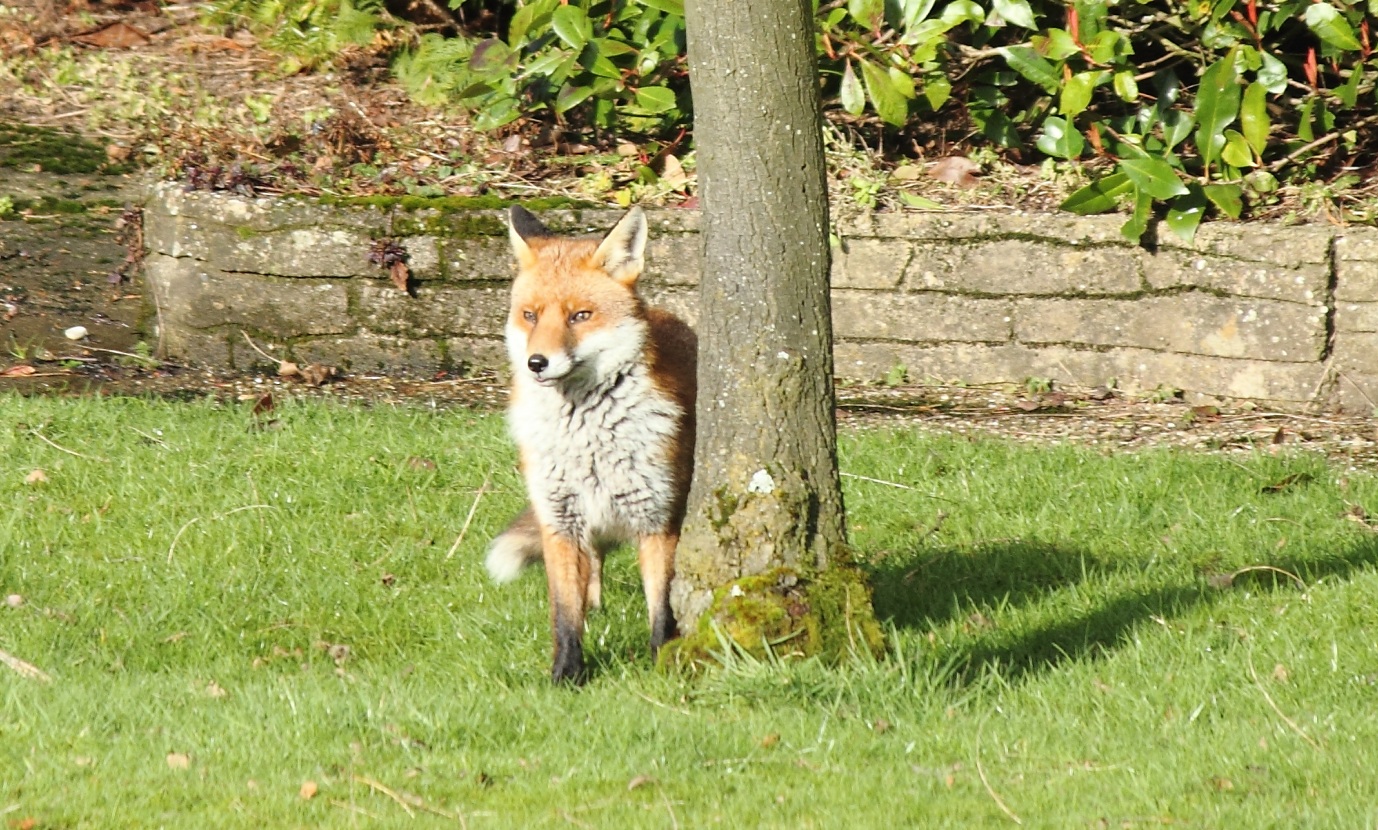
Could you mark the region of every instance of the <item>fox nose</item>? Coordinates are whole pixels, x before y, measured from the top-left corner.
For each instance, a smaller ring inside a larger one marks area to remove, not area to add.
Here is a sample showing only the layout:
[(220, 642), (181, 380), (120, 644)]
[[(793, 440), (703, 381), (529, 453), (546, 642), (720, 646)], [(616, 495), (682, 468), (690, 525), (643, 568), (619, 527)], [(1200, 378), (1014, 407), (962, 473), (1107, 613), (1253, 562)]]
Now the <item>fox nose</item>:
[(538, 374), (545, 370), (549, 365), (549, 361), (547, 357), (541, 354), (536, 354), (528, 357), (527, 366), (531, 372)]

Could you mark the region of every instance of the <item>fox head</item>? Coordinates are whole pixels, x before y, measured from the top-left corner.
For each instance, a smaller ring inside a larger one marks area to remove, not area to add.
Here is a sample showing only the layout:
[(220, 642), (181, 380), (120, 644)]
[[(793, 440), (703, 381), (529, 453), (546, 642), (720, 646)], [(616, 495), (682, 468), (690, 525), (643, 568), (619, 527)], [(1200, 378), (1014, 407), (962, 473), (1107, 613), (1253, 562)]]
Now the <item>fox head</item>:
[(516, 205), (509, 212), (509, 236), (519, 269), (512, 288), (511, 309), (506, 328), (507, 347), (515, 375), (529, 378), (539, 385), (566, 388), (596, 385), (623, 372), (642, 358), (647, 332), (643, 304), (634, 288), (643, 268), (647, 226), (643, 210), (634, 206), (602, 240), (553, 236), (531, 213)]

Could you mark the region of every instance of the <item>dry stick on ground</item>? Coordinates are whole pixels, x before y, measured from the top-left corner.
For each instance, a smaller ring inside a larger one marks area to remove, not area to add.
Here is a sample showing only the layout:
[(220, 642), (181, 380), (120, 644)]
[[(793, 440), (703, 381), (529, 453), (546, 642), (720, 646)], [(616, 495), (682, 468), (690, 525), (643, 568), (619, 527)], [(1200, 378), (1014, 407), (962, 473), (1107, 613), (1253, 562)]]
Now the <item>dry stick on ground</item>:
[(453, 813), (425, 804), (419, 797), (408, 794), (402, 794), (390, 788), (373, 778), (355, 774), (352, 779), (378, 792), (387, 796), (397, 803), (410, 817), (415, 818), (413, 807), (432, 814), (451, 819), (457, 818)]
[(1016, 824), (1022, 826), (1022, 820), (1003, 800), (990, 784), (981, 761), (981, 737), (986, 722), (984, 717), (978, 726), (975, 749), (975, 763), (980, 780), (984, 788), (1004, 814)]
[(97, 457), (84, 455), (61, 446), (49, 439), (36, 429), (31, 429), (30, 432), (41, 440), (60, 451), (82, 459), (91, 460), (103, 463), (110, 463), (108, 459)]
[(45, 683), (51, 682), (51, 677), (35, 665), (0, 650), (0, 662), (23, 677), (38, 680)]
[[(204, 518), (199, 516), (187, 521), (176, 533), (169, 547), (166, 563), (172, 565), (175, 547), (181, 536), (189, 527)], [(211, 520), (218, 520), (241, 511), (255, 509), (276, 509), (274, 505), (266, 504), (252, 504), (239, 507), (214, 516)]]
[(1249, 669), (1250, 675), (1255, 685), (1259, 690), (1268, 704), (1289, 728), (1315, 749), (1319, 751), (1322, 749), (1321, 745), (1302, 730), (1300, 726), (1283, 712), (1274, 701), (1260, 681), (1254, 667), (1251, 653), (1249, 659)]
[(443, 559), (447, 561), (451, 559), (462, 542), (473, 519), (480, 500), (488, 489), (491, 473), (485, 475), (484, 481), (477, 492), (456, 539)]
[(286, 362), (269, 354), (255, 344), (242, 329), (241, 334), (247, 343), (257, 352), (280, 367)]

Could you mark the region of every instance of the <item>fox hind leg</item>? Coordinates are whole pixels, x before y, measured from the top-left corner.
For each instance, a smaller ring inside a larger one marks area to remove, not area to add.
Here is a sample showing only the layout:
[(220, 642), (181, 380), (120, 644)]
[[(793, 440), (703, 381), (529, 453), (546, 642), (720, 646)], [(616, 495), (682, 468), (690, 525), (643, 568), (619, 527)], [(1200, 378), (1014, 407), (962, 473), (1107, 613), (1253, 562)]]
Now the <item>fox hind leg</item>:
[(588, 596), (592, 574), (592, 557), (571, 539), (543, 528), (543, 546), (549, 592), (553, 645), (552, 682), (582, 684), (586, 678), (582, 642)]
[(640, 569), (647, 606), (650, 631), (650, 644), (654, 655), (663, 644), (677, 636), (677, 628), (670, 602), (670, 584), (674, 574), (674, 558), (678, 540), (678, 534), (665, 533), (648, 535), (640, 538), (638, 556)]

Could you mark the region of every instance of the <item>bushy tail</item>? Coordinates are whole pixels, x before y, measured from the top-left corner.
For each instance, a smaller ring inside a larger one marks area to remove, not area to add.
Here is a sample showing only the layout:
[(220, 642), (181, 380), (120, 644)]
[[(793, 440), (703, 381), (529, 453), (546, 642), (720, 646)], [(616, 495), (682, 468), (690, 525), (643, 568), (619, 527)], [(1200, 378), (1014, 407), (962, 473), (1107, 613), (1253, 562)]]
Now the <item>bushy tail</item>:
[(528, 507), (514, 519), (507, 529), (493, 539), (489, 546), (485, 564), (490, 576), (499, 583), (511, 582), (519, 575), (522, 568), (542, 559), (542, 549), (539, 526), (532, 510)]

